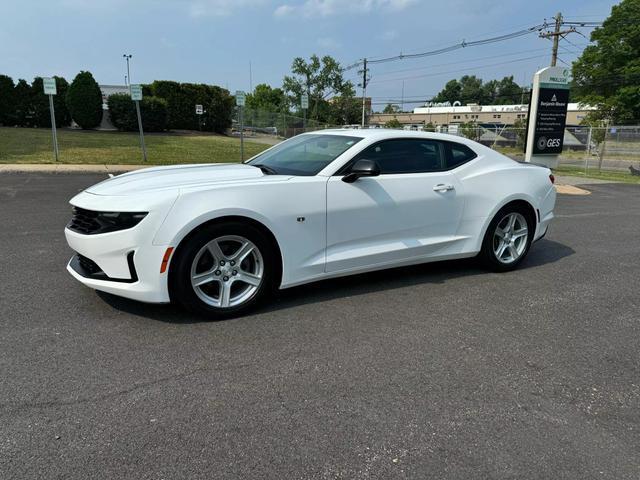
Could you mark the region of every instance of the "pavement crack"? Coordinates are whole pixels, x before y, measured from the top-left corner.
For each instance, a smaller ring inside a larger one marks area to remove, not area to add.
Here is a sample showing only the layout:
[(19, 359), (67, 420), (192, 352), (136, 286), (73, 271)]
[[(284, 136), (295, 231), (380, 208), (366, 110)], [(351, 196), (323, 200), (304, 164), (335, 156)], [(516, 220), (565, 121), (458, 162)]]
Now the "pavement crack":
[(202, 371), (206, 370), (205, 366), (185, 372), (160, 378), (147, 382), (137, 383), (126, 388), (90, 397), (70, 399), (66, 400), (58, 400), (38, 402), (14, 403), (11, 402), (0, 404), (0, 413), (10, 414), (18, 412), (22, 410), (71, 406), (87, 403), (98, 402), (128, 394), (141, 389), (185, 378)]

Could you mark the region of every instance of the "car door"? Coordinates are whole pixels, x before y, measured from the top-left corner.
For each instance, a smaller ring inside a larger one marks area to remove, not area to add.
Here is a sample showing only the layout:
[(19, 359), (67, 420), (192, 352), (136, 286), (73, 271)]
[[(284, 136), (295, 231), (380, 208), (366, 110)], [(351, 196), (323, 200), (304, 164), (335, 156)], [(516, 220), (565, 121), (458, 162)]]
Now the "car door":
[(422, 257), (426, 258), (443, 254), (456, 242), (456, 232), (463, 213), (464, 193), (461, 184), (453, 172), (447, 170), (447, 150), (444, 143), (436, 140), (416, 138), (396, 138), (382, 141), (372, 145), (356, 156), (349, 164), (364, 158), (376, 161), (380, 168), (380, 176), (362, 177), (352, 183), (341, 181), (346, 170), (330, 178), (327, 184), (327, 239), (326, 272), (335, 272), (401, 263)]

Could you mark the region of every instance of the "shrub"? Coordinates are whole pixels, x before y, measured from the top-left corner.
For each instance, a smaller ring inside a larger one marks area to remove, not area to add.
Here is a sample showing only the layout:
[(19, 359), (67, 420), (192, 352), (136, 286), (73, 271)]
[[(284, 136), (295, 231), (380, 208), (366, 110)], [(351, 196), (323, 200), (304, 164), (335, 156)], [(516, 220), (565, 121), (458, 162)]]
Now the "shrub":
[[(138, 126), (135, 105), (128, 94), (114, 94), (109, 97), (108, 102), (109, 112), (112, 124), (120, 130), (127, 131), (138, 131)], [(167, 102), (163, 99), (155, 97), (144, 97), (140, 104), (143, 127), (144, 130), (150, 132), (167, 130)]]
[(394, 117), (394, 118), (386, 122), (384, 125), (385, 128), (396, 129), (402, 128), (402, 125), (399, 120), (396, 120), (398, 119)]
[(15, 86), (12, 78), (5, 75), (0, 75), (0, 125), (11, 125), (15, 124), (16, 109)]
[[(33, 125), (39, 127), (51, 127), (51, 121), (48, 95), (44, 95), (43, 85), (43, 81), (41, 77), (36, 77), (32, 83), (31, 88), (31, 111), (33, 115)], [(56, 83), (56, 93), (53, 97), (56, 125), (57, 127), (68, 126), (71, 124), (71, 116), (66, 104), (66, 95), (69, 84), (63, 77), (54, 76)]]
[(68, 89), (66, 96), (66, 102), (72, 118), (82, 129), (91, 129), (100, 125), (103, 113), (102, 104), (102, 94), (98, 84), (89, 71), (81, 71), (74, 79)]

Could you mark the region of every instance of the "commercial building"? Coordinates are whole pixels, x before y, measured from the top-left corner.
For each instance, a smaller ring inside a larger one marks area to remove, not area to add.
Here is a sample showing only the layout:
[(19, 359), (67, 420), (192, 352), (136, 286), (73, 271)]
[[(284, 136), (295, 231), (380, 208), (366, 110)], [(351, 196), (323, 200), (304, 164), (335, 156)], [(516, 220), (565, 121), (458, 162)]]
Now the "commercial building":
[[(437, 127), (445, 127), (467, 123), (473, 123), (481, 125), (512, 126), (518, 120), (527, 121), (528, 104), (508, 105), (485, 105), (470, 104), (463, 106), (459, 105), (437, 106), (425, 106), (415, 108), (412, 113), (398, 113), (392, 114), (374, 113), (369, 116), (369, 125), (382, 125), (395, 118), (403, 125), (407, 127), (420, 129), (430, 123)], [(588, 113), (595, 108), (575, 103), (568, 103), (567, 125), (579, 125)]]

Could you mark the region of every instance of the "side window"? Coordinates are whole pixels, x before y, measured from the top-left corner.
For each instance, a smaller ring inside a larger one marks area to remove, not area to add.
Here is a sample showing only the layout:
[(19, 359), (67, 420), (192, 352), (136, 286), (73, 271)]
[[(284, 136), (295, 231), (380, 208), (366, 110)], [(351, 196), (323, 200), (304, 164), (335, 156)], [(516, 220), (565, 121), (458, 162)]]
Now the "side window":
[(438, 171), (445, 169), (445, 155), (443, 146), (441, 142), (425, 139), (393, 139), (380, 142), (366, 149), (358, 155), (358, 159), (364, 158), (376, 161), (380, 167), (382, 174), (414, 173)]
[(465, 145), (460, 144), (451, 142), (447, 142), (446, 145), (447, 152), (446, 169), (451, 169), (461, 165), (471, 160), (477, 156), (475, 152)]

